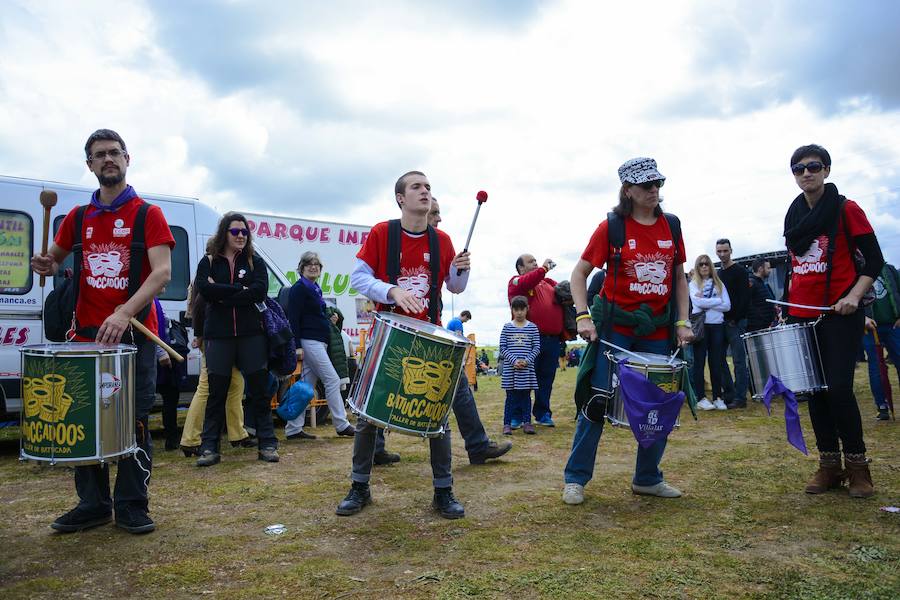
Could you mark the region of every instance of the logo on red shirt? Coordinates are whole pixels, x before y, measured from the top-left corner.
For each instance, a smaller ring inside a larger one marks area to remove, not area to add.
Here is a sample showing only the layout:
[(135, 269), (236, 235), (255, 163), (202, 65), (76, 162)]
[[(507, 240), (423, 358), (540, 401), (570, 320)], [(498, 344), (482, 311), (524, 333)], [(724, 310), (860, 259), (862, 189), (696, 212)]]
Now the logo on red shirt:
[(795, 257), (796, 263), (793, 267), (794, 274), (803, 275), (811, 272), (820, 273), (824, 273), (827, 269), (827, 260), (822, 258), (827, 255), (828, 245), (828, 237), (823, 235), (813, 241), (804, 255)]
[(624, 264), (625, 273), (628, 277), (637, 280), (630, 283), (629, 290), (642, 295), (666, 295), (670, 291), (667, 284), (671, 263), (671, 256), (658, 252), (649, 254), (637, 253), (635, 259), (626, 260)]

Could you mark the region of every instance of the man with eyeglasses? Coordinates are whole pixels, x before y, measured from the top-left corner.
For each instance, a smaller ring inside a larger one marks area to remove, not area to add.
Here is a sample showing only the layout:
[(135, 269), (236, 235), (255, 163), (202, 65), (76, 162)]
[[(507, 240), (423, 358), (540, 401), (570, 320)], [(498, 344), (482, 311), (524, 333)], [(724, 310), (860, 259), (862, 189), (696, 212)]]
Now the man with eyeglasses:
[[(801, 192), (792, 202), (785, 217), (784, 232), (790, 260), (790, 282), (784, 296), (792, 303), (787, 310), (789, 323), (814, 323), (827, 389), (812, 393), (808, 405), (819, 456), (819, 468), (805, 488), (808, 494), (820, 494), (842, 486), (849, 477), (849, 496), (855, 498), (865, 498), (874, 495), (874, 487), (868, 465), (860, 412), (853, 390), (853, 381), (856, 361), (862, 342), (865, 314), (860, 308), (863, 297), (872, 286), (885, 261), (873, 229), (862, 209), (854, 202), (841, 195), (833, 183), (825, 183), (831, 172), (831, 157), (823, 147), (813, 144), (798, 148), (791, 157), (790, 169)], [(854, 257), (857, 249), (865, 261), (864, 266), (857, 267)], [(829, 307), (825, 312), (808, 307)]]
[[(76, 341), (106, 344), (133, 343), (137, 346), (134, 387), (137, 453), (118, 459), (114, 498), (110, 499), (109, 464), (75, 467), (75, 486), (80, 502), (74, 509), (56, 519), (51, 528), (62, 533), (76, 532), (109, 523), (114, 508), (116, 525), (133, 534), (154, 531), (155, 525), (148, 513), (147, 482), (152, 468), (152, 448), (148, 426), (148, 415), (155, 399), (156, 361), (154, 344), (131, 330), (130, 319), (137, 316), (151, 332), (158, 328), (156, 311), (151, 310), (153, 299), (171, 279), (171, 252), (176, 242), (159, 207), (146, 204), (125, 180), (130, 159), (124, 140), (114, 130), (102, 129), (91, 134), (85, 146), (88, 167), (97, 178), (100, 186), (84, 210), (81, 235), (83, 263), (77, 285), (74, 331)], [(75, 207), (65, 218), (48, 253), (33, 256), (31, 268), (39, 275), (54, 276), (74, 246), (76, 215), (82, 207)], [(144, 224), (145, 253), (138, 268), (132, 269), (132, 239), (138, 214), (146, 209)], [(128, 283), (140, 272), (140, 287), (131, 295)], [(98, 254), (107, 259), (100, 265), (86, 259)]]
[[(745, 334), (750, 300), (750, 274), (745, 267), (733, 261), (730, 239), (722, 238), (716, 241), (716, 253), (722, 264), (717, 273), (727, 290), (732, 306), (724, 315), (725, 344), (722, 348), (724, 355), (714, 358), (720, 361), (723, 376), (722, 380), (724, 400), (728, 409), (746, 408), (747, 404), (746, 398), (749, 382), (749, 371), (746, 358), (746, 353), (741, 335)], [(724, 353), (730, 347), (734, 366), (734, 376), (733, 380)]]

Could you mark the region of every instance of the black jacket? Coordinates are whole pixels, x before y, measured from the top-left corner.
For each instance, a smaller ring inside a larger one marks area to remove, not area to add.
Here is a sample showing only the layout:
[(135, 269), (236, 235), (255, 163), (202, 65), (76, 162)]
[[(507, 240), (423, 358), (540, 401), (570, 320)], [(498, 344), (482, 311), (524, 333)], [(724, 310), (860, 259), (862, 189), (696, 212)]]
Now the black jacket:
[(738, 263), (735, 263), (726, 269), (719, 269), (718, 273), (719, 277), (726, 288), (731, 302), (731, 309), (723, 314), (726, 322), (731, 321), (738, 321), (742, 319), (747, 318), (750, 301), (750, 285), (749, 281), (750, 273), (747, 269)]
[(754, 274), (750, 276), (750, 282), (751, 286), (749, 307), (747, 315), (747, 324), (746, 331), (755, 331), (767, 328), (772, 325), (775, 319), (775, 305), (766, 301), (766, 299), (774, 299), (774, 294), (770, 286), (763, 280)]
[[(253, 256), (253, 269), (251, 270), (246, 256), (242, 253), (235, 256), (234, 268), (224, 256), (213, 257), (211, 265), (209, 256), (203, 256), (197, 268), (195, 282), (199, 293), (207, 302), (206, 316), (203, 328), (204, 338), (209, 339), (244, 336), (264, 333), (262, 315), (255, 304), (264, 302), (268, 288), (268, 273), (264, 260), (258, 256)], [(208, 282), (210, 276), (216, 283)]]

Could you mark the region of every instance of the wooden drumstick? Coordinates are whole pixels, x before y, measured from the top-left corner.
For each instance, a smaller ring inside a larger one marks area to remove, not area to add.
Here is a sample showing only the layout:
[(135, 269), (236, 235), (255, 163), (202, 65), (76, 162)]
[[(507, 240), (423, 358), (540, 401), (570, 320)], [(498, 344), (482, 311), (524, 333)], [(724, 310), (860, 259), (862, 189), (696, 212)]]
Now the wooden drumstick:
[(149, 330), (139, 321), (136, 318), (132, 317), (129, 322), (140, 331), (148, 338), (168, 353), (170, 357), (179, 362), (183, 362), (184, 358), (170, 346)]
[[(57, 204), (57, 193), (52, 190), (43, 190), (40, 194), (40, 203), (43, 208), (43, 218), (42, 245), (41, 249), (42, 255), (46, 255), (48, 251), (49, 231), (51, 208)], [(46, 276), (41, 274), (39, 284), (42, 288), (45, 284)]]

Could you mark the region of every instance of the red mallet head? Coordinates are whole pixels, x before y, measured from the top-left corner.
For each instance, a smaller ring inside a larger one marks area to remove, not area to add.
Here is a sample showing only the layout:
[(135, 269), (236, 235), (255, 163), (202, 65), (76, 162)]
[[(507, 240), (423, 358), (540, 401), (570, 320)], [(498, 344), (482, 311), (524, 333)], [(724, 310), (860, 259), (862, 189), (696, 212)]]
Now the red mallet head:
[(478, 192), (477, 191), (476, 198), (479, 204), (481, 204), (487, 201), (488, 197), (488, 196), (487, 192), (483, 191), (483, 190)]

